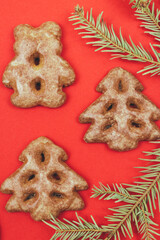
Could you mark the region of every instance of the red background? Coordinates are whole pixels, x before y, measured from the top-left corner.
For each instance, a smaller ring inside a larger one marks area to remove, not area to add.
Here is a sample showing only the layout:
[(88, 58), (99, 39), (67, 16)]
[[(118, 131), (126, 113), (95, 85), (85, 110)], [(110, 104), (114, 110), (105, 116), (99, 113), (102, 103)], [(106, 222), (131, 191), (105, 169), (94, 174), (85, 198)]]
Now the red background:
[[(13, 91), (4, 87), (1, 81), (0, 83), (0, 184), (22, 164), (18, 161), (18, 157), (23, 149), (34, 139), (40, 136), (44, 136), (48, 137), (66, 150), (69, 156), (68, 165), (76, 171), (86, 179), (90, 186), (90, 190), (81, 192), (81, 194), (86, 204), (86, 208), (78, 213), (89, 221), (89, 215), (93, 215), (96, 220), (99, 224), (107, 224), (104, 218), (109, 212), (108, 207), (114, 206), (113, 201), (100, 201), (97, 199), (90, 199), (91, 191), (93, 185), (98, 185), (99, 181), (105, 184), (120, 183), (131, 183), (134, 181), (133, 177), (139, 174), (139, 170), (133, 167), (145, 164), (138, 159), (144, 156), (141, 151), (146, 151), (159, 146), (146, 142), (141, 142), (137, 149), (127, 152), (121, 153), (110, 150), (105, 144), (88, 144), (83, 141), (83, 137), (89, 125), (79, 123), (78, 118), (81, 112), (101, 95), (95, 91), (96, 86), (110, 69), (117, 66), (121, 66), (135, 75), (145, 87), (144, 93), (160, 108), (159, 93), (160, 77), (156, 76), (152, 77), (139, 75), (136, 72), (146, 65), (142, 63), (130, 62), (119, 60), (114, 60), (110, 61), (110, 53), (94, 52), (94, 48), (86, 45), (86, 41), (80, 38), (68, 18), (76, 5), (84, 6), (85, 10), (93, 9), (94, 16), (96, 16), (102, 11), (104, 11), (104, 18), (109, 25), (113, 24), (117, 33), (121, 26), (123, 35), (127, 38), (130, 34), (135, 43), (142, 42), (145, 47), (149, 49), (149, 41), (155, 42), (151, 36), (145, 34), (134, 14), (134, 12), (129, 5), (127, 0), (114, 0), (110, 1), (102, 0), (79, 0), (79, 2), (72, 0), (33, 0), (8, 0), (4, 1), (2, 0), (0, 10), (0, 27), (1, 31), (0, 44), (0, 77), (2, 78), (3, 72), (6, 66), (14, 56), (13, 47), (14, 39), (13, 34), (13, 30), (15, 26), (26, 23), (36, 27), (46, 21), (56, 21), (62, 28), (63, 37), (62, 35), (63, 50), (62, 55), (71, 65), (74, 69), (76, 74), (76, 80), (74, 84), (64, 90), (67, 94), (67, 101), (63, 106), (57, 109), (50, 109), (42, 107), (38, 107), (27, 109), (21, 109), (12, 105), (10, 101), (10, 97)], [(33, 221), (28, 213), (8, 213), (5, 209), (5, 205), (10, 196), (0, 193), (0, 240), (15, 240), (13, 239), (34, 240), (38, 239), (45, 240), (50, 239), (53, 233), (52, 229), (40, 222)], [(75, 212), (65, 212), (60, 215), (61, 218), (75, 219)], [(160, 223), (158, 211), (156, 214), (156, 221)], [(141, 239), (135, 231), (134, 239)], [(157, 0), (155, 6), (160, 7)], [(156, 123), (160, 126), (160, 121)]]

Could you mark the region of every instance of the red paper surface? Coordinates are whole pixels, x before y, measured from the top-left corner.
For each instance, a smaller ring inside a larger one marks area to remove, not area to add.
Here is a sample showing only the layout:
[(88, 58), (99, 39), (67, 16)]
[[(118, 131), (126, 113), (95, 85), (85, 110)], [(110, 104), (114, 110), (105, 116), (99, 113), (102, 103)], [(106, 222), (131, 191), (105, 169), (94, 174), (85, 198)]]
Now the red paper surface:
[[(52, 109), (41, 107), (36, 107), (28, 109), (21, 109), (16, 107), (11, 104), (10, 99), (13, 90), (4, 87), (0, 80), (0, 173), (0, 184), (22, 164), (17, 160), (22, 150), (34, 139), (40, 136), (44, 136), (48, 137), (58, 145), (65, 149), (69, 156), (68, 165), (76, 171), (86, 179), (91, 189), (80, 192), (86, 205), (84, 210), (77, 213), (89, 221), (91, 213), (99, 224), (106, 224), (105, 216), (111, 212), (107, 208), (115, 206), (113, 201), (100, 201), (97, 199), (90, 199), (92, 186), (97, 185), (99, 181), (105, 184), (120, 183), (133, 183), (133, 177), (139, 175), (139, 170), (133, 167), (143, 165), (146, 164), (138, 159), (145, 156), (141, 153), (158, 147), (158, 144), (153, 144), (146, 142), (141, 142), (137, 149), (127, 152), (120, 153), (109, 149), (105, 144), (88, 144), (83, 141), (83, 137), (89, 126), (88, 124), (80, 124), (78, 118), (81, 112), (101, 95), (95, 91), (97, 85), (110, 70), (115, 67), (120, 66), (129, 71), (137, 77), (144, 86), (144, 93), (148, 97), (160, 108), (159, 95), (160, 77), (156, 76), (152, 77), (135, 73), (146, 65), (141, 63), (118, 60), (110, 60), (110, 53), (94, 52), (94, 47), (87, 46), (85, 40), (80, 38), (68, 18), (76, 5), (84, 6), (85, 10), (93, 9), (94, 16), (96, 16), (102, 11), (104, 11), (104, 18), (109, 26), (113, 24), (116, 32), (118, 33), (121, 26), (124, 37), (131, 36), (135, 43), (141, 42), (147, 48), (149, 48), (149, 42), (155, 42), (151, 36), (145, 34), (134, 14), (134, 12), (128, 4), (128, 0), (114, 0), (110, 1), (98, 0), (78, 1), (72, 0), (33, 0), (8, 0), (4, 1), (2, 0), (0, 10), (0, 27), (1, 31), (0, 44), (0, 75), (1, 79), (6, 66), (14, 56), (13, 47), (14, 40), (13, 33), (14, 26), (27, 23), (36, 27), (46, 21), (54, 21), (61, 25), (63, 35), (62, 36), (63, 50), (62, 55), (71, 65), (74, 69), (76, 74), (76, 80), (73, 85), (64, 89), (67, 95), (67, 101), (63, 106), (57, 109)], [(0, 240), (13, 240), (17, 239), (30, 240), (46, 240), (51, 238), (53, 230), (41, 222), (37, 222), (33, 221), (28, 213), (8, 213), (5, 209), (5, 205), (10, 196), (5, 194), (0, 193)], [(59, 218), (75, 219), (75, 213), (70, 211), (61, 214)], [(158, 210), (155, 215), (156, 222), (160, 224)], [(136, 234), (136, 230), (134, 227), (135, 232), (134, 239), (142, 239)], [(155, 6), (160, 7), (157, 0)], [(156, 123), (160, 126), (160, 122)]]

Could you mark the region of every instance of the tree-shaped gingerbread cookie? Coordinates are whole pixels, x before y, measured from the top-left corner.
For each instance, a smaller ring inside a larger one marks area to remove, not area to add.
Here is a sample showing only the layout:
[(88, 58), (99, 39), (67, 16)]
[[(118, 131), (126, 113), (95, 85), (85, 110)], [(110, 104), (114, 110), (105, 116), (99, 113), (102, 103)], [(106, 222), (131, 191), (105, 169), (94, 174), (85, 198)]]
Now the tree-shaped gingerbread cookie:
[(18, 211), (30, 212), (33, 219), (38, 220), (47, 220), (51, 218), (51, 214), (56, 218), (60, 212), (68, 210), (79, 210), (84, 208), (84, 203), (77, 191), (89, 188), (85, 180), (71, 169), (64, 162), (68, 159), (66, 152), (61, 148), (55, 145), (52, 141), (45, 137), (40, 137), (29, 144), (27, 148), (23, 151), (19, 158), (19, 160), (23, 162), (23, 165), (15, 172), (2, 183), (1, 188), (1, 192), (8, 194), (13, 194), (7, 203), (6, 208), (9, 212)]
[(47, 22), (36, 28), (26, 24), (22, 24), (17, 26), (14, 31), (15, 41), (14, 47), (15, 55), (14, 59), (10, 62), (5, 71), (3, 75), (3, 82), (5, 86), (14, 89), (14, 93), (11, 97), (11, 100), (14, 105), (19, 107), (26, 108), (41, 105), (53, 108), (61, 106), (64, 102), (66, 98), (65, 94), (62, 90), (62, 88), (71, 85), (74, 81), (75, 75), (70, 65), (60, 56), (62, 49), (62, 45), (60, 40), (61, 34), (61, 30), (59, 25), (53, 22)]
[(142, 84), (130, 73), (123, 69), (119, 67), (111, 70), (100, 83), (97, 88), (97, 91), (103, 93), (103, 94), (80, 115), (80, 123), (92, 123), (86, 134), (84, 138), (86, 142), (102, 142), (107, 143), (110, 148), (119, 151), (125, 151), (130, 150), (136, 148), (139, 141), (144, 140), (155, 140), (160, 138), (160, 130), (154, 122), (160, 118), (160, 110), (145, 96), (141, 92), (143, 88)]

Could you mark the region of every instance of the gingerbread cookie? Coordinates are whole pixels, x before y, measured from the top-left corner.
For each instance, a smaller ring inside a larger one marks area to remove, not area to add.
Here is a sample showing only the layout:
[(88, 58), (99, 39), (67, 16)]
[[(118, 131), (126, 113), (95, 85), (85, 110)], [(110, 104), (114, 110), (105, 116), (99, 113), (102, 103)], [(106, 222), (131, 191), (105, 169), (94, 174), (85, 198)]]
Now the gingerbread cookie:
[(100, 83), (97, 88), (97, 91), (104, 94), (100, 97), (83, 112), (80, 116), (80, 123), (92, 123), (84, 138), (86, 142), (102, 142), (107, 143), (110, 148), (119, 151), (125, 151), (130, 150), (136, 148), (139, 141), (144, 140), (155, 140), (160, 138), (160, 130), (153, 121), (160, 119), (160, 110), (145, 96), (141, 92), (143, 88), (142, 84), (130, 73), (123, 69), (118, 67), (111, 70)]
[(60, 212), (68, 210), (80, 210), (84, 208), (84, 203), (77, 191), (84, 190), (88, 188), (88, 186), (85, 180), (71, 169), (63, 162), (66, 161), (68, 157), (65, 151), (61, 148), (55, 145), (52, 141), (45, 137), (40, 137), (29, 144), (27, 148), (23, 151), (19, 158), (19, 160), (24, 163), (20, 168), (4, 181), (1, 186), (1, 192), (8, 194), (13, 194), (7, 203), (6, 208), (9, 212), (20, 211), (29, 212), (34, 220), (48, 220), (51, 218), (51, 214), (56, 218)]
[(14, 105), (18, 107), (27, 108), (39, 105), (54, 108), (61, 106), (65, 102), (66, 94), (62, 90), (62, 88), (70, 85), (74, 82), (75, 76), (74, 72), (70, 65), (60, 56), (62, 49), (62, 45), (60, 41), (61, 34), (61, 30), (59, 25), (53, 22), (47, 22), (36, 28), (26, 24), (17, 26), (14, 31), (15, 41), (14, 47), (15, 55), (14, 59), (10, 62), (5, 71), (3, 75), (3, 82), (5, 86), (14, 89), (14, 93), (11, 97), (11, 100)]

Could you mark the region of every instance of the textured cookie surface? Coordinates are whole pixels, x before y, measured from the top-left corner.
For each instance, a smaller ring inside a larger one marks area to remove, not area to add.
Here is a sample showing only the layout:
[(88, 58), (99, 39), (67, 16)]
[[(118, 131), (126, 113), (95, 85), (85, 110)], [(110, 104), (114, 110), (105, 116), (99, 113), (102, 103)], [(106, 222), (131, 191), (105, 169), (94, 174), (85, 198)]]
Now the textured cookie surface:
[(80, 115), (80, 123), (92, 123), (86, 134), (84, 138), (86, 142), (102, 142), (107, 143), (110, 148), (119, 151), (125, 151), (130, 150), (136, 148), (139, 141), (144, 140), (155, 140), (160, 138), (160, 130), (154, 122), (160, 118), (160, 110), (145, 96), (140, 92), (143, 90), (143, 86), (141, 84), (133, 75), (122, 68), (118, 67), (111, 70), (100, 83), (97, 87), (97, 91), (104, 93)]
[(32, 107), (37, 105), (41, 105), (53, 108), (61, 106), (65, 102), (66, 96), (62, 89), (63, 87), (71, 85), (74, 82), (75, 76), (74, 72), (69, 64), (60, 56), (62, 49), (62, 45), (60, 41), (61, 34), (61, 30), (58, 24), (51, 22), (47, 22), (36, 28), (26, 24), (17, 26), (14, 31), (15, 41), (14, 47), (15, 55), (14, 59), (9, 63), (3, 75), (3, 82), (5, 86), (14, 89), (14, 93), (11, 97), (12, 103), (16, 106), (24, 108)]
[(49, 220), (51, 217), (50, 213), (56, 218), (60, 212), (68, 210), (79, 210), (84, 208), (84, 203), (77, 191), (89, 188), (85, 180), (71, 169), (63, 162), (67, 160), (67, 155), (63, 149), (57, 146), (49, 139), (44, 137), (40, 137), (29, 144), (27, 148), (23, 151), (19, 158), (19, 160), (23, 162), (22, 166), (2, 183), (1, 188), (1, 192), (8, 194), (13, 194), (7, 203), (6, 207), (7, 211), (13, 212), (18, 211), (30, 212), (33, 219), (36, 220)]

